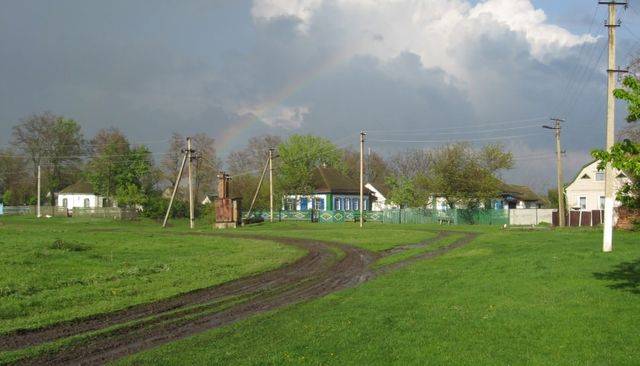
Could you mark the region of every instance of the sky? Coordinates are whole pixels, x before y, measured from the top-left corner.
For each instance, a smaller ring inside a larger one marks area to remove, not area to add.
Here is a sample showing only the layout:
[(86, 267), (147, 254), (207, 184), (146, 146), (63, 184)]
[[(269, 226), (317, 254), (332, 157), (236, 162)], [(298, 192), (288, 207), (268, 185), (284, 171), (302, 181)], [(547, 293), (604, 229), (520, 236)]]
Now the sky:
[[(134, 142), (147, 144), (160, 157), (173, 131), (188, 135), (204, 131), (215, 138), (221, 156), (244, 145), (249, 137), (266, 133), (286, 136), (295, 133), (312, 133), (328, 137), (339, 146), (357, 146), (359, 130), (367, 131), (367, 148), (385, 155), (409, 148), (430, 148), (455, 141), (470, 141), (477, 146), (501, 141), (516, 157), (516, 167), (503, 175), (508, 182), (529, 185), (540, 192), (555, 185), (554, 133), (540, 128), (551, 117), (565, 118), (563, 133), (565, 175), (568, 181), (589, 158), (589, 151), (604, 145), (606, 71), (606, 8), (590, 0), (168, 0), (57, 1), (5, 0), (0, 3), (0, 146), (8, 146), (12, 126), (29, 115), (49, 111), (79, 121), (87, 138), (106, 126), (121, 128)], [(623, 68), (640, 50), (640, 2), (631, 0), (629, 9), (618, 8), (623, 27), (618, 28), (618, 64)], [(617, 127), (626, 126), (624, 104), (617, 107)]]

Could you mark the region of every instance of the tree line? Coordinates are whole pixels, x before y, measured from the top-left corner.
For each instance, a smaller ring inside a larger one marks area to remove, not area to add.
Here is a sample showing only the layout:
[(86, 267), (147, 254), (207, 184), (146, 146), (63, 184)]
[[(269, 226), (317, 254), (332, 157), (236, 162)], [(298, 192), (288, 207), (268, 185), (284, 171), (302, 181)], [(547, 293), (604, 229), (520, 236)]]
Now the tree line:
[[(0, 150), (0, 192), (6, 205), (35, 204), (37, 167), (41, 167), (43, 201), (55, 206), (55, 193), (79, 180), (91, 183), (95, 193), (120, 206), (140, 206), (151, 215), (160, 215), (167, 205), (166, 190), (174, 185), (185, 145), (185, 137), (177, 133), (172, 135), (166, 151), (153, 153), (147, 145), (133, 141), (117, 128), (102, 129), (89, 139), (85, 136), (79, 123), (72, 119), (47, 112), (25, 118), (14, 126), (10, 146)], [(391, 200), (403, 206), (426, 207), (431, 196), (443, 197), (449, 206), (463, 205), (473, 208), (498, 195), (500, 186), (500, 173), (513, 167), (513, 156), (501, 144), (492, 144), (476, 149), (470, 143), (461, 142), (430, 149), (407, 149), (386, 157), (374, 152), (365, 153), (365, 179), (388, 195)], [(196, 199), (200, 202), (208, 195), (216, 192), (217, 172), (224, 169), (232, 176), (231, 195), (242, 198), (247, 206), (256, 189), (270, 149), (276, 149), (274, 162), (276, 202), (289, 194), (310, 194), (313, 189), (313, 171), (318, 166), (331, 166), (357, 182), (359, 178), (359, 152), (351, 148), (339, 148), (327, 138), (311, 135), (292, 135), (287, 138), (271, 135), (252, 137), (243, 147), (231, 152), (223, 159), (219, 157), (214, 137), (201, 133), (192, 136), (192, 144), (197, 153), (194, 163), (194, 186)], [(258, 209), (268, 208), (268, 185), (264, 184), (255, 203)], [(186, 212), (186, 185), (180, 184), (176, 212)]]

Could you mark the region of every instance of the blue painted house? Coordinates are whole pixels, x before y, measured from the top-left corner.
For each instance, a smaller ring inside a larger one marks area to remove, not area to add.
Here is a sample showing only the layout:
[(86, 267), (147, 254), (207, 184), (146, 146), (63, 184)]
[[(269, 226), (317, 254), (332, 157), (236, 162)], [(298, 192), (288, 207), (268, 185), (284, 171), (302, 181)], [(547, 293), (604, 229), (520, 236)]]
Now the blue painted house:
[[(290, 195), (284, 198), (283, 209), (291, 211), (305, 211), (314, 209), (320, 211), (359, 211), (359, 196), (360, 192), (359, 183), (351, 179), (336, 169), (328, 167), (317, 167), (313, 173), (313, 193), (309, 195)], [(371, 211), (372, 192), (366, 188), (364, 190), (364, 210)]]

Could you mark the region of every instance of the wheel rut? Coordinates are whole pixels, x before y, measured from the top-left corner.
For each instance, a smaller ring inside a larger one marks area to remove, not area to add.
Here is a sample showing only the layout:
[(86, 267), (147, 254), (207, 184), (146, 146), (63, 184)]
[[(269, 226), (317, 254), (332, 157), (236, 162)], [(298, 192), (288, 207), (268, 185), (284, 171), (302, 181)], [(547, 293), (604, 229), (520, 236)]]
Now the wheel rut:
[[(443, 247), (383, 266), (372, 268), (372, 264), (380, 258), (415, 248), (428, 246), (456, 232), (448, 231), (439, 231), (436, 236), (420, 243), (400, 246), (381, 252), (375, 252), (339, 243), (309, 239), (252, 235), (201, 233), (189, 233), (184, 235), (220, 236), (270, 241), (298, 247), (307, 251), (306, 255), (294, 262), (280, 268), (210, 287), (189, 292), (155, 302), (133, 306), (122, 310), (55, 324), (43, 328), (19, 330), (0, 336), (0, 351), (16, 350), (40, 345), (84, 334), (53, 351), (18, 360), (15, 364), (36, 365), (89, 365), (102, 364), (166, 343), (214, 328), (226, 325), (253, 315), (324, 296), (346, 288), (353, 287), (370, 279), (419, 261), (439, 256), (469, 243), (476, 237), (476, 233), (461, 233), (462, 237)], [(335, 248), (343, 252), (344, 256), (338, 258)]]

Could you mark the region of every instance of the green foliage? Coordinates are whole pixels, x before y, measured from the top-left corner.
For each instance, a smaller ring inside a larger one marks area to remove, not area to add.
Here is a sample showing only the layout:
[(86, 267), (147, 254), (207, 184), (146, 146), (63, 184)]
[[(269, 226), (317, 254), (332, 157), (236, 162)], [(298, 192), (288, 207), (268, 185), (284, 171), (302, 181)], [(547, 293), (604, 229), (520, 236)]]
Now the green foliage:
[(342, 155), (339, 149), (329, 140), (321, 137), (310, 135), (292, 135), (284, 142), (279, 145), (278, 149), (281, 162), (281, 166), (278, 173), (278, 184), (283, 193), (288, 194), (307, 194), (312, 192), (312, 180), (314, 168), (325, 165), (344, 171), (345, 167), (341, 159)]
[(2, 200), (5, 205), (9, 205), (13, 203), (13, 199), (11, 190), (6, 190), (3, 194), (2, 196)]
[(612, 167), (622, 171), (626, 174), (630, 181), (624, 184), (618, 192), (617, 198), (625, 207), (634, 208), (640, 208), (640, 143), (635, 143), (627, 139), (622, 142), (615, 144), (610, 151), (600, 150), (596, 150), (592, 151), (592, 155), (597, 159), (601, 161), (599, 168), (604, 169), (607, 163), (611, 163)]
[(427, 193), (424, 191), (419, 189), (416, 182), (420, 179), (416, 177), (413, 178), (389, 176), (386, 181), (386, 183), (389, 188), (389, 195), (388, 199), (392, 202), (403, 207), (417, 207), (424, 206), (428, 199)]
[(125, 186), (119, 186), (117, 189), (116, 194), (119, 206), (132, 207), (141, 206), (145, 204), (147, 200), (146, 196), (137, 185), (129, 183)]
[(633, 122), (637, 121), (640, 117), (640, 83), (638, 79), (634, 76), (629, 75), (624, 78), (622, 83), (624, 87), (614, 90), (614, 96), (618, 99), (627, 101), (628, 105), (628, 115), (625, 119), (629, 122)]

